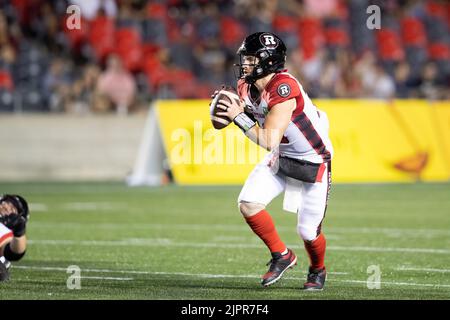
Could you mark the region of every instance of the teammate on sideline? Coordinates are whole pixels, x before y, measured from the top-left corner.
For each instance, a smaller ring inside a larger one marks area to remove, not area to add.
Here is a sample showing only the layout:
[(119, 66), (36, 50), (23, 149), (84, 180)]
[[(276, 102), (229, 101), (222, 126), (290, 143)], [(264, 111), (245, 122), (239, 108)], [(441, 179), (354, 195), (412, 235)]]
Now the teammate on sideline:
[(0, 195), (0, 282), (8, 280), (9, 276), (8, 270), (11, 264), (10, 261), (19, 261), (25, 254), (27, 245), (26, 230), (26, 225), (29, 215), (29, 210), (28, 205), (25, 199), (18, 195)]
[(284, 205), (298, 215), (297, 231), (304, 243), (310, 262), (307, 279), (303, 286), (304, 290), (322, 290), (326, 279), (326, 271), (324, 262), (326, 243), (321, 227), (326, 211), (331, 180), (331, 161), (333, 150), (328, 134), (328, 120), (326, 114), (316, 108), (297, 80), (285, 70), (286, 46), (280, 38), (273, 33), (259, 32), (248, 36), (238, 50), (240, 75), (236, 88), (241, 102), (220, 100), (217, 105), (224, 111), (216, 114), (226, 116), (238, 126), (249, 139), (271, 152), (256, 166), (247, 179), (238, 198), (239, 208), (247, 223), (257, 236), (266, 244), (272, 255), (268, 272), (262, 276), (262, 285), (266, 287), (278, 281), (286, 270), (297, 264), (297, 258), (293, 251), (287, 247), (278, 234), (271, 216), (264, 208), (277, 196), (285, 190)]

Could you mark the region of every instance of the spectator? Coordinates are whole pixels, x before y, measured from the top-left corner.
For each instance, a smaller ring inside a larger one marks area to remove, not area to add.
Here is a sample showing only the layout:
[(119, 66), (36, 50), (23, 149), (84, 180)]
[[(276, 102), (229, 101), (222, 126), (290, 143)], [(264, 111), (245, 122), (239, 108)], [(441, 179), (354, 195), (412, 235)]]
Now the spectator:
[(84, 114), (84, 113), (88, 113), (92, 110), (94, 111), (103, 110), (100, 106), (99, 102), (94, 94), (96, 85), (100, 72), (99, 67), (94, 64), (88, 64), (83, 69), (81, 78), (75, 81), (72, 87), (71, 94), (71, 103), (68, 104), (66, 110), (69, 112)]
[(70, 63), (60, 58), (56, 58), (56, 59), (52, 61), (51, 65), (47, 73), (44, 78), (44, 82), (43, 86), (45, 96), (49, 97), (50, 110), (55, 111), (63, 111), (65, 106), (70, 100), (70, 90), (72, 83), (70, 74), (69, 69)]
[(107, 60), (107, 69), (99, 76), (97, 84), (97, 92), (99, 96), (108, 99), (114, 110), (119, 114), (127, 114), (129, 111), (135, 99), (136, 89), (136, 84), (132, 74), (125, 70), (119, 57), (112, 53)]
[(422, 73), (421, 82), (419, 86), (419, 97), (431, 100), (435, 100), (440, 98), (443, 93), (438, 80), (438, 72), (436, 64), (432, 62), (428, 62), (423, 68)]
[(411, 96), (412, 84), (412, 82), (410, 76), (410, 68), (408, 63), (406, 62), (400, 62), (395, 69), (395, 78), (396, 92), (396, 96), (399, 98), (406, 98), (410, 96)]
[(368, 88), (369, 90), (369, 96), (380, 99), (390, 99), (394, 98), (395, 90), (395, 84), (393, 80), (381, 66), (377, 65), (375, 68), (375, 73), (372, 85)]

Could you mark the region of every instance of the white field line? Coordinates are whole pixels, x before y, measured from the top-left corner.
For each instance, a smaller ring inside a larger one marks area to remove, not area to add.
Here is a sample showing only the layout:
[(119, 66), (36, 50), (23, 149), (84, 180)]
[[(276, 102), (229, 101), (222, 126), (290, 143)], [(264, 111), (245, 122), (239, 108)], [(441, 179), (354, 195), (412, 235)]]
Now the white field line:
[(48, 211), (48, 206), (44, 204), (40, 203), (31, 203), (29, 204), (30, 208), (30, 211), (33, 212), (44, 212)]
[(80, 276), (81, 279), (91, 279), (104, 280), (108, 280), (125, 281), (131, 281), (134, 279), (132, 278), (127, 278), (109, 277), (102, 277), (84, 276)]
[[(27, 240), (30, 244), (53, 245), (70, 245), (93, 246), (142, 246), (155, 247), (153, 246), (200, 248), (213, 248), (234, 249), (239, 248), (243, 249), (260, 248), (261, 244), (245, 244), (207, 243), (185, 242), (175, 242), (171, 239), (163, 238), (152, 238), (138, 239), (130, 238), (132, 239), (114, 240)], [(333, 251), (352, 251), (375, 252), (380, 252), (384, 253), (388, 252), (411, 253), (419, 253), (442, 254), (446, 255), (450, 254), (450, 249), (416, 248), (379, 247), (359, 246), (328, 246), (327, 249)], [(296, 244), (288, 244), (289, 247), (294, 248), (300, 248), (300, 245)]]
[(75, 211), (96, 210), (118, 210), (122, 207), (125, 207), (125, 204), (116, 204), (109, 202), (73, 202), (69, 203), (65, 203), (62, 207), (63, 209)]
[[(80, 268), (81, 272), (96, 273), (110, 273), (131, 274), (154, 275), (169, 275), (190, 276), (210, 278), (253, 278), (259, 276), (253, 275), (235, 275), (227, 274), (229, 275), (219, 274), (200, 274), (196, 273), (176, 272), (167, 272), (149, 271), (127, 270), (98, 269)], [(67, 271), (67, 268), (60, 267), (38, 266), (19, 266), (13, 265), (12, 268), (23, 269), (37, 270), (48, 271)], [(347, 272), (327, 272), (328, 274), (333, 275), (347, 275)], [(303, 274), (306, 275), (305, 271)]]
[[(257, 275), (246, 274), (242, 275), (222, 274), (184, 273), (186, 272), (156, 272), (144, 271), (122, 270), (96, 269), (81, 269), (81, 272), (115, 273), (132, 274), (161, 275), (186, 276), (202, 278), (245, 278), (258, 279), (261, 277)], [(385, 282), (380, 282), (381, 285), (404, 286), (430, 287), (435, 288), (450, 288), (450, 284), (436, 284), (422, 283), (400, 282), (383, 281)], [(13, 268), (41, 270), (56, 271), (66, 271), (66, 268), (54, 267), (21, 266), (13, 266)], [(346, 279), (342, 280), (338, 279), (329, 279), (328, 277), (327, 281), (333, 282), (352, 283), (367, 284), (367, 280), (358, 280)], [(132, 278), (96, 277), (83, 277), (81, 278), (100, 279), (126, 279), (132, 280)], [(299, 280), (299, 277), (284, 277), (284, 279), (291, 280)]]
[(397, 271), (414, 271), (429, 272), (446, 273), (450, 273), (450, 269), (444, 269), (428, 268), (410, 267), (405, 266), (401, 266), (401, 267), (394, 269)]
[[(385, 285), (406, 286), (411, 286), (426, 287), (441, 288), (439, 287), (446, 288), (450, 288), (450, 284), (437, 284), (419, 283), (399, 282), (380, 281), (380, 285)], [(327, 279), (327, 281), (337, 282), (356, 283), (367, 284), (367, 280), (343, 280)]]
[[(442, 236), (450, 236), (450, 229), (440, 229), (386, 228), (368, 228), (340, 227), (324, 226), (324, 230), (327, 232), (349, 234), (377, 234), (413, 236), (417, 237)], [(141, 224), (126, 224), (126, 228), (133, 229), (158, 229), (163, 230), (167, 229), (193, 231), (207, 230), (228, 231), (244, 231), (248, 233), (249, 229), (247, 225), (229, 225), (217, 224), (213, 225), (207, 224), (153, 224), (143, 223)], [(56, 225), (59, 228), (83, 228), (87, 229), (91, 228), (104, 229), (124, 229), (124, 223), (101, 223), (90, 226), (83, 223), (39, 222), (33, 222), (33, 225), (42, 228), (54, 228)], [(280, 226), (276, 227), (280, 231), (295, 231), (297, 226), (293, 225), (292, 227)]]
[[(53, 271), (62, 271), (66, 272), (68, 268), (54, 267), (47, 267), (27, 266), (18, 266), (14, 265), (13, 264), (12, 269), (28, 269), (32, 270)], [(119, 277), (102, 277), (84, 276), (80, 276), (80, 278), (85, 279), (91, 279), (108, 280), (129, 281), (133, 280), (133, 278), (125, 277), (127, 278)], [(82, 271), (84, 271), (88, 272), (88, 269), (82, 269)]]

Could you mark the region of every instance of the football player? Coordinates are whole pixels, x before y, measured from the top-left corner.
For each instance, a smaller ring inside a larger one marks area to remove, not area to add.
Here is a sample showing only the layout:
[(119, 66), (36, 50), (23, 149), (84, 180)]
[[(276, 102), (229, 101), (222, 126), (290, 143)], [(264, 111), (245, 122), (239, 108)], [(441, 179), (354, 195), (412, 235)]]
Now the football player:
[(8, 272), (10, 265), (10, 261), (19, 261), (25, 254), (27, 245), (26, 232), (26, 226), (29, 216), (29, 210), (27, 202), (24, 198), (18, 195), (2, 195), (0, 198), (0, 281), (8, 280), (9, 277)]
[[(309, 258), (309, 266), (307, 279), (303, 286), (304, 290), (322, 290), (326, 279), (325, 257), (326, 241), (321, 228), (327, 206), (331, 177), (332, 146), (328, 134), (328, 119), (324, 112), (317, 109), (303, 89), (298, 80), (285, 70), (286, 47), (282, 40), (273, 33), (259, 32), (247, 36), (236, 53), (240, 58), (237, 91), (241, 100), (230, 99), (231, 102), (220, 100), (217, 105), (223, 110), (216, 115), (226, 116), (238, 126), (248, 138), (262, 147), (270, 151), (263, 161), (257, 165), (247, 178), (238, 199), (239, 209), (249, 226), (270, 250), (272, 258), (268, 272), (263, 275), (261, 283), (266, 287), (278, 281), (286, 270), (297, 264), (297, 258), (294, 252), (285, 245), (278, 233), (270, 214), (266, 210), (266, 206), (277, 196), (285, 190), (285, 205), (298, 215), (297, 231), (303, 242)], [(230, 94), (222, 89), (221, 93)]]

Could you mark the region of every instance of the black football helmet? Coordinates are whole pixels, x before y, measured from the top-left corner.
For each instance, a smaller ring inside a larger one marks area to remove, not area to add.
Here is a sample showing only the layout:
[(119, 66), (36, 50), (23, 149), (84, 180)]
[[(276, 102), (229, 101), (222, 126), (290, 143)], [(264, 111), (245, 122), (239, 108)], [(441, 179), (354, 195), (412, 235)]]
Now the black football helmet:
[(16, 209), (18, 213), (18, 216), (23, 216), (28, 222), (29, 214), (29, 209), (27, 201), (22, 197), (19, 195), (15, 195), (8, 194), (4, 195), (0, 195), (0, 203), (3, 202), (10, 202)]
[[(252, 84), (257, 80), (271, 73), (283, 71), (286, 59), (286, 47), (282, 40), (279, 37), (272, 33), (266, 32), (258, 32), (247, 36), (237, 51), (237, 56), (238, 54), (240, 63), (235, 65), (239, 67), (239, 78), (244, 79), (246, 83)], [(244, 56), (254, 56), (259, 59), (258, 63), (254, 64), (254, 68), (250, 75), (245, 75), (243, 71), (243, 61)]]

